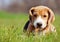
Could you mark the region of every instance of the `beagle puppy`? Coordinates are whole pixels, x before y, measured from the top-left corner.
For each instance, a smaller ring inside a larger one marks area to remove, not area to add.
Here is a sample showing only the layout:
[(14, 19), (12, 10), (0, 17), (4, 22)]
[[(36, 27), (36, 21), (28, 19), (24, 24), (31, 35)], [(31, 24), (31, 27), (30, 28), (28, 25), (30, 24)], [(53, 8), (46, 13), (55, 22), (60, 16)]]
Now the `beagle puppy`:
[(52, 32), (56, 32), (56, 30), (54, 26), (51, 24), (54, 22), (55, 18), (53, 11), (49, 8), (45, 6), (35, 6), (37, 7), (32, 7), (29, 11), (30, 15), (29, 13), (29, 19), (25, 25), (24, 28), (24, 32), (27, 31), (29, 33), (27, 34), (33, 33), (35, 35), (36, 34), (40, 34), (44, 35), (49, 33)]

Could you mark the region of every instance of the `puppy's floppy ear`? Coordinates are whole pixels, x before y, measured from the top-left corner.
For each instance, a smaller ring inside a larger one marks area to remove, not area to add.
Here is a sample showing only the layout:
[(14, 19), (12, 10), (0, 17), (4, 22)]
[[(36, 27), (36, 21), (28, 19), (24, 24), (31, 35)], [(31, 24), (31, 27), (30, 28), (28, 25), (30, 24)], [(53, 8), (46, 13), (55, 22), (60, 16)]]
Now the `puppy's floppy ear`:
[(34, 13), (35, 9), (34, 11), (34, 7), (32, 7), (29, 11), (29, 20), (32, 21), (32, 17)]
[(53, 23), (55, 19), (55, 17), (53, 11), (50, 9), (48, 9), (48, 23)]
[(30, 15), (33, 15), (35, 10), (35, 8), (33, 6), (29, 11)]

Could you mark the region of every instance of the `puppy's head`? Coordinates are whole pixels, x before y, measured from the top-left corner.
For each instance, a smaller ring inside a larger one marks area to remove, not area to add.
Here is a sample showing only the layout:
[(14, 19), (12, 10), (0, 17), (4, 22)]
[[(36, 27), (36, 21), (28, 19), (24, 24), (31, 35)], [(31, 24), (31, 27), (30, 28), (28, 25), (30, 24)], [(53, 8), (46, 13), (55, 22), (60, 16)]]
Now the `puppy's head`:
[(29, 16), (30, 20), (36, 29), (37, 28), (44, 28), (48, 25), (53, 22), (55, 18), (54, 15), (53, 11), (49, 8), (45, 6), (39, 6), (35, 7), (32, 7), (29, 12), (30, 13)]

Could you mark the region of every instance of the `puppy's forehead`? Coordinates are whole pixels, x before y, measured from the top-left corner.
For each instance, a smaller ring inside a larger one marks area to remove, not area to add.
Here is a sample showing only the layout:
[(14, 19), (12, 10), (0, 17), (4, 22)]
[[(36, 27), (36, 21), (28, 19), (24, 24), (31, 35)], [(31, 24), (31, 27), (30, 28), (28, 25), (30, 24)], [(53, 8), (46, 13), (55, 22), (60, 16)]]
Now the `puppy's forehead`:
[(38, 14), (43, 15), (41, 14), (46, 14), (48, 10), (48, 7), (42, 6), (36, 6), (38, 7), (34, 7), (35, 12)]
[(35, 12), (40, 15), (48, 14), (47, 13), (47, 9), (43, 8), (44, 9), (35, 9)]

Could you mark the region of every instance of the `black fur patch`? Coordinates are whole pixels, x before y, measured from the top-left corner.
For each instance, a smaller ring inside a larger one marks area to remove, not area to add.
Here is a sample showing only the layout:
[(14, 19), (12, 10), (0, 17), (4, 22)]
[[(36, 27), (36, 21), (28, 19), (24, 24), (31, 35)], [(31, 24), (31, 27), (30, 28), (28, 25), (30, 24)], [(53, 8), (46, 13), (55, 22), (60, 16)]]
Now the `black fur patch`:
[(24, 32), (27, 31), (28, 26), (30, 22), (29, 20), (28, 20), (25, 25), (23, 30)]

